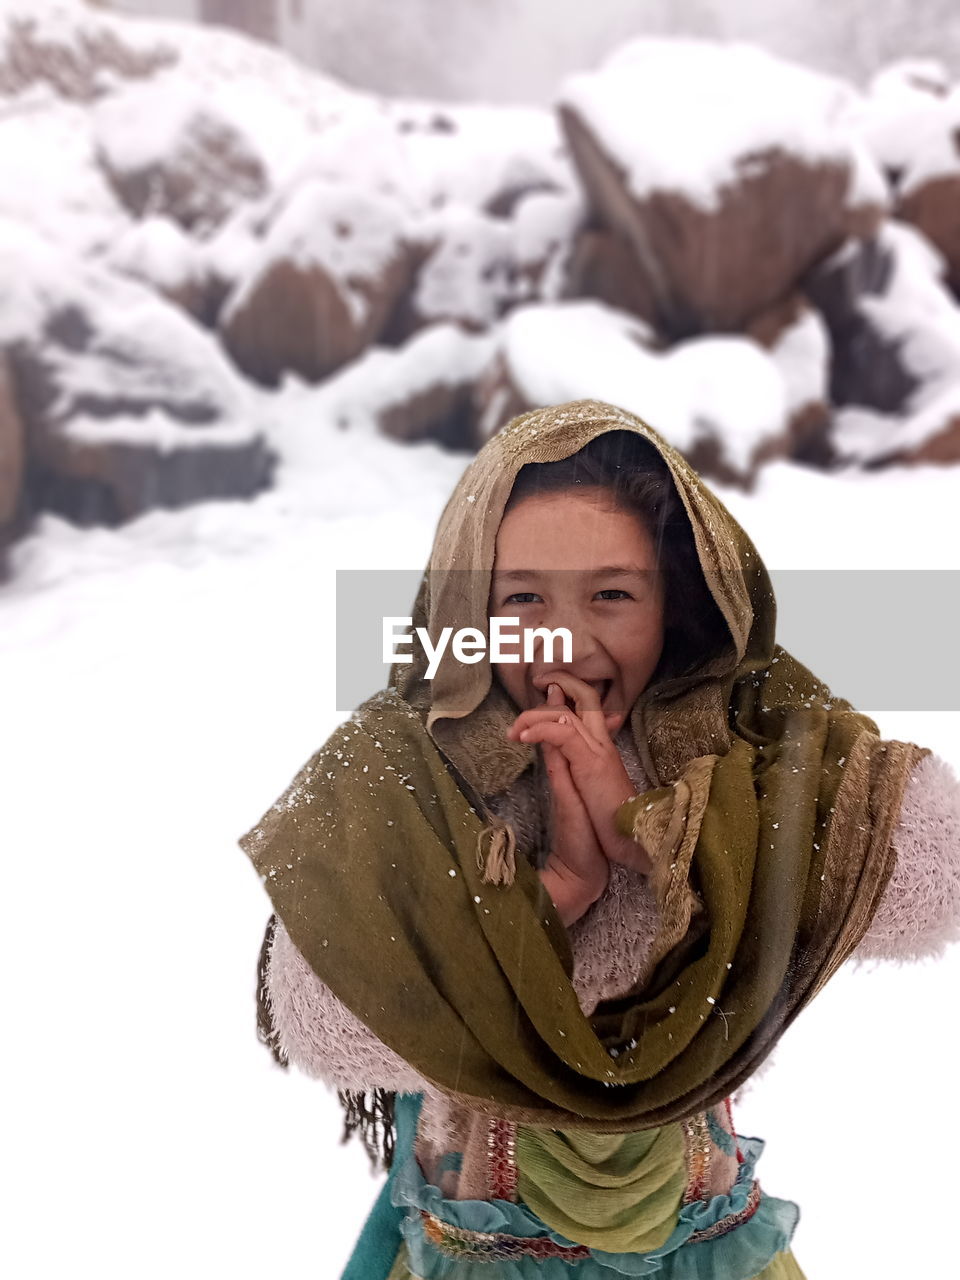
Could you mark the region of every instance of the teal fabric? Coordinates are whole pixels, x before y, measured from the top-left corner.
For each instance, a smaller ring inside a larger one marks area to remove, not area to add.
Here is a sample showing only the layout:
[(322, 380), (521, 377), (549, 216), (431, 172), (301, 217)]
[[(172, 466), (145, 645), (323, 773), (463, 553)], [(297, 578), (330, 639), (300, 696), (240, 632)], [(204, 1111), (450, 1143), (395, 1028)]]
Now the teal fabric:
[(423, 1094), (397, 1095), (395, 1112), (396, 1130), (395, 1158), (386, 1180), (365, 1222), (353, 1251), (339, 1280), (386, 1280), (395, 1260), (401, 1241), (401, 1226), (406, 1211), (392, 1200), (393, 1182), (406, 1153), (415, 1160), (413, 1153), (417, 1123)]
[[(524, 1205), (502, 1200), (450, 1200), (424, 1178), (412, 1149), (422, 1094), (397, 1096), (397, 1148), (389, 1185), (392, 1204), (401, 1215), (400, 1227), (408, 1252), (410, 1269), (423, 1280), (493, 1280), (562, 1280), (614, 1280), (618, 1276), (654, 1277), (658, 1280), (752, 1280), (781, 1252), (787, 1250), (800, 1216), (797, 1204), (763, 1194), (759, 1208), (747, 1222), (717, 1238), (687, 1245), (688, 1236), (745, 1207), (764, 1140), (738, 1136), (745, 1159), (731, 1193), (683, 1205), (675, 1231), (660, 1249), (644, 1253), (607, 1253), (594, 1249), (589, 1258), (573, 1263), (557, 1258), (520, 1257), (490, 1261), (445, 1255), (425, 1238), (419, 1214), (423, 1208), (454, 1227), (526, 1237), (546, 1237), (566, 1246), (575, 1243), (548, 1227)], [(383, 1280), (384, 1271), (366, 1271), (364, 1280)], [(393, 1238), (391, 1261), (395, 1259), (399, 1241)], [(359, 1280), (361, 1272), (349, 1272), (345, 1280)]]

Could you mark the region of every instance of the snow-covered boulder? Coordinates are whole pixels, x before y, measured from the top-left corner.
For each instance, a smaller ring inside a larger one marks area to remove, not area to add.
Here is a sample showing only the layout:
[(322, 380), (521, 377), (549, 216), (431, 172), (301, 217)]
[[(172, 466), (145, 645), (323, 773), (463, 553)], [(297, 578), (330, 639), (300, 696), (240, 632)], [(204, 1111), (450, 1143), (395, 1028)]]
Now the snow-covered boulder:
[(399, 321), (399, 335), (403, 336), (425, 325), (443, 322), (455, 322), (470, 330), (487, 329), (508, 310), (515, 297), (516, 285), (511, 241), (507, 223), (503, 220), (458, 204), (418, 223), (416, 230), (417, 242), (426, 246), (403, 317)]
[(651, 331), (636, 318), (591, 301), (574, 301), (548, 306), (527, 306), (516, 309), (505, 321), (499, 334), (499, 363), (495, 374), (481, 384), (487, 402), (478, 404), (477, 412), (482, 431), (489, 436), (514, 414), (528, 408), (593, 397), (622, 405), (656, 427), (704, 476), (750, 489), (759, 467), (766, 459), (788, 455), (791, 445), (787, 388), (775, 362), (754, 340), (738, 336), (720, 336), (683, 341), (664, 354), (651, 350)]
[(206, 498), (248, 496), (269, 484), (275, 459), (257, 430), (250, 389), (239, 379), (212, 336), (179, 310), (139, 283), (112, 276), (105, 268), (71, 259), (25, 229), (3, 224), (0, 228), (0, 277), (16, 282), (0, 304), (0, 345), (13, 369), (17, 412), (25, 431), (27, 500), (30, 509), (51, 508), (83, 523), (118, 523), (154, 506), (175, 507)]
[(829, 383), (831, 355), (829, 330), (822, 317), (799, 292), (754, 319), (746, 333), (768, 351), (783, 380), (787, 398), (788, 428), (791, 440), (789, 456), (818, 466), (827, 464), (833, 456), (828, 442), (831, 419)]
[(472, 334), (453, 324), (438, 324), (420, 331), (401, 348), (376, 352), (367, 361), (368, 390), (364, 397), (380, 430), (392, 438), (409, 441), (432, 438), (451, 448), (470, 449), (477, 446), (473, 412), (473, 394), (476, 383), (492, 357), (496, 340), (489, 334)]
[(897, 187), (906, 171), (911, 167), (919, 149), (923, 150), (929, 138), (936, 138), (942, 133), (945, 101), (949, 91), (949, 76), (944, 64), (932, 59), (902, 59), (883, 68), (873, 76), (854, 116), (858, 134), (893, 188)]
[(458, 203), (415, 221), (410, 240), (419, 247), (415, 283), (394, 322), (391, 337), (398, 342), (425, 325), (452, 321), (471, 331), (487, 330), (512, 308), (525, 302), (558, 299), (566, 291), (568, 266), (576, 231), (583, 217), (582, 201), (574, 192), (536, 191), (516, 200), (509, 217), (496, 216)]
[(129, 276), (150, 286), (167, 299), (203, 322), (207, 320), (211, 308), (210, 295), (213, 286), (209, 268), (201, 246), (176, 223), (165, 217), (153, 216), (132, 225), (107, 251), (104, 261), (112, 270)]
[(641, 39), (618, 50), (598, 72), (574, 75), (562, 85), (560, 117), (596, 220), (629, 243), (643, 292), (653, 294), (657, 328), (670, 340), (707, 331), (735, 331), (795, 288), (800, 277), (852, 233), (869, 232), (886, 200), (886, 184), (849, 121), (858, 99), (848, 85), (746, 45), (692, 40)]
[[(834, 396), (842, 405), (832, 440), (840, 458), (870, 467), (895, 462), (960, 462), (960, 308), (942, 281), (947, 269), (943, 258), (922, 235), (904, 223), (887, 222), (878, 236), (878, 251), (887, 263), (881, 286), (857, 296), (848, 331), (857, 335), (861, 349), (857, 365), (845, 351), (847, 383), (834, 382)], [(858, 381), (849, 377), (853, 367), (861, 373)], [(894, 394), (890, 394), (892, 378), (898, 379)], [(879, 385), (880, 372), (888, 381)]]
[(134, 216), (163, 215), (202, 234), (216, 228), (241, 202), (261, 197), (267, 190), (267, 169), (253, 144), (230, 119), (212, 108), (199, 93), (167, 81), (134, 87), (113, 95), (96, 107), (94, 117), (98, 157), (116, 193)]
[(219, 323), (224, 343), (239, 367), (260, 382), (274, 386), (288, 370), (309, 381), (318, 381), (357, 356), (380, 336), (411, 279), (414, 258), (404, 236), (405, 224), (401, 207), (384, 195), (375, 196), (351, 184), (312, 179), (301, 183), (280, 207), (249, 267), (226, 303)]
[(906, 59), (885, 68), (874, 77), (857, 116), (857, 128), (868, 149), (885, 173), (892, 189), (896, 216), (918, 228), (946, 258), (950, 286), (960, 294), (960, 219), (956, 216), (960, 198), (960, 90), (950, 87), (950, 76), (942, 63), (932, 59)]
[(886, 413), (898, 413), (918, 384), (915, 374), (910, 371), (894, 336), (877, 321), (864, 300), (882, 298), (888, 294), (895, 269), (893, 252), (887, 236), (878, 236), (866, 241), (849, 240), (805, 278), (803, 289), (827, 323), (831, 340), (830, 398), (837, 407), (856, 403)]
[(177, 60), (176, 47), (135, 24), (118, 22), (107, 15), (98, 14), (73, 0), (6, 0), (0, 15), (0, 95), (14, 96), (41, 84), (65, 99), (90, 102), (120, 82), (146, 77)]
[(936, 116), (932, 121), (928, 116), (926, 130), (914, 134), (914, 146), (908, 163), (904, 166), (898, 187), (896, 209), (897, 216), (917, 228), (943, 255), (947, 268), (947, 279), (955, 294), (960, 295), (960, 137), (960, 90), (955, 90), (945, 97), (935, 100)]

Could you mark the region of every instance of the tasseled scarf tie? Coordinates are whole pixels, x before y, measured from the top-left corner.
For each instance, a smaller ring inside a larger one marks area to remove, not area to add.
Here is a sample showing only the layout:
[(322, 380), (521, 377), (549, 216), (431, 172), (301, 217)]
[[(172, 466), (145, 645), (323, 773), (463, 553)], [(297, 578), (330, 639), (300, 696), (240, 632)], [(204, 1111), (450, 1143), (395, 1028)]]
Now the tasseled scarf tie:
[[(511, 885), (514, 881), (516, 872), (516, 856), (517, 840), (513, 827), (503, 819), (493, 816), (477, 835), (476, 854), (477, 867), (482, 873), (482, 878), (486, 883)], [(489, 847), (484, 857), (484, 840), (489, 834)]]

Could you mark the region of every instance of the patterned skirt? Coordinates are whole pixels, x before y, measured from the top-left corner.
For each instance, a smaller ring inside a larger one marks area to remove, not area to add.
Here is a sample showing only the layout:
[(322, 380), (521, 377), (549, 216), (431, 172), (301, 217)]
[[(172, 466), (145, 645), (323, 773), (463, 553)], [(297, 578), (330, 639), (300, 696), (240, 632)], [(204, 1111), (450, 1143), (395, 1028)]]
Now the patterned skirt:
[(656, 1280), (806, 1280), (789, 1247), (800, 1212), (796, 1204), (763, 1193), (754, 1174), (764, 1140), (736, 1135), (742, 1161), (735, 1182), (727, 1194), (692, 1200), (684, 1194), (688, 1173), (680, 1124), (620, 1135), (518, 1129), (515, 1154), (516, 1192), (510, 1199), (458, 1200), (445, 1198), (439, 1188), (427, 1182), (413, 1149), (422, 1095), (398, 1095), (396, 1102), (397, 1140), (393, 1168), (340, 1280), (576, 1280), (617, 1280), (621, 1277), (646, 1277)]

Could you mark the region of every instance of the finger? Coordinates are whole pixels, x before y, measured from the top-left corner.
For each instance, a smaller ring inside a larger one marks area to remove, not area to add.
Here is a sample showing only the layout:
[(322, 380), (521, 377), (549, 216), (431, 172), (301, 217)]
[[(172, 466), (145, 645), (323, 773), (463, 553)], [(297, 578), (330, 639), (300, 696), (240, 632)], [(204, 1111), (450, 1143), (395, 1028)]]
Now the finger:
[(567, 759), (558, 747), (545, 742), (542, 747), (548, 782), (556, 797), (564, 807), (570, 804), (575, 798), (579, 799)]
[(563, 713), (572, 719), (576, 713), (563, 702), (559, 705), (549, 705), (543, 704), (536, 708), (531, 708), (519, 713), (509, 731), (508, 736), (516, 737), (526, 728), (533, 724), (543, 721), (557, 721)]
[(593, 738), (575, 715), (568, 711), (560, 714), (557, 720), (546, 720), (528, 726), (519, 733), (519, 740), (526, 743), (550, 743), (561, 748), (569, 759), (572, 751), (591, 760), (602, 751), (601, 745)]
[(590, 734), (601, 741), (609, 740), (609, 734), (607, 730), (606, 717), (601, 708), (599, 695), (595, 689), (584, 681), (563, 670), (552, 673), (554, 682), (560, 685), (563, 692), (573, 698), (575, 710)]
[(546, 701), (548, 705), (557, 706), (564, 706), (566, 701), (564, 693), (560, 685), (555, 682), (551, 682), (547, 688), (547, 696)]
[[(556, 706), (543, 704), (539, 707), (528, 709), (518, 714), (513, 723), (507, 731), (507, 736), (513, 738), (518, 737), (522, 730), (532, 724), (544, 720), (557, 720), (561, 712), (566, 712), (572, 716), (576, 714), (567, 705)], [(619, 723), (620, 717), (615, 713), (609, 713), (604, 717), (608, 730)]]
[(592, 825), (586, 807), (574, 781), (569, 763), (560, 749), (548, 743), (542, 745), (552, 807), (558, 819), (565, 825), (589, 826), (592, 832)]

